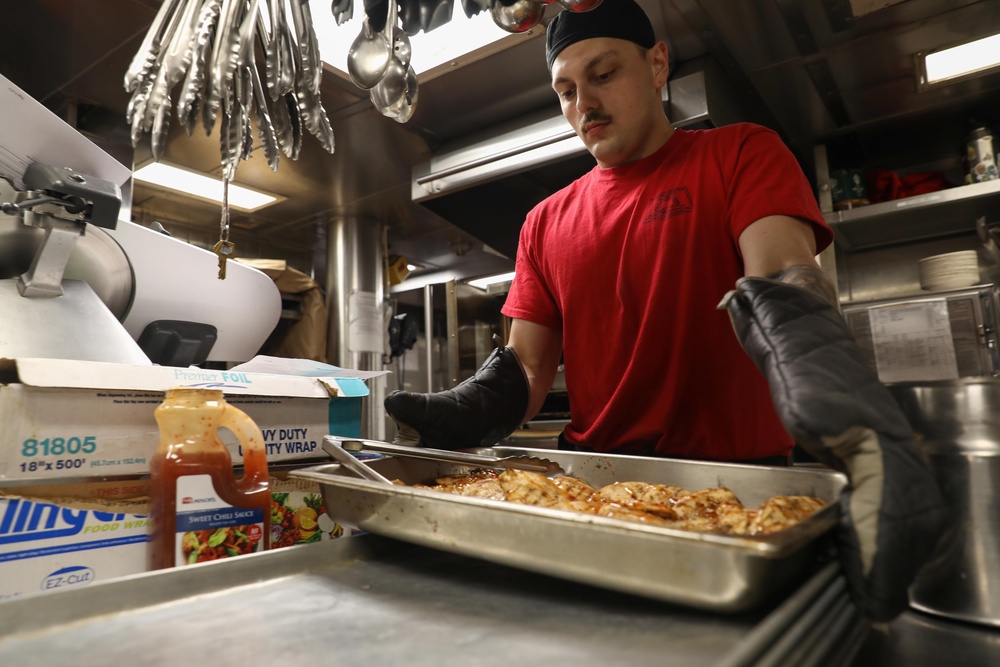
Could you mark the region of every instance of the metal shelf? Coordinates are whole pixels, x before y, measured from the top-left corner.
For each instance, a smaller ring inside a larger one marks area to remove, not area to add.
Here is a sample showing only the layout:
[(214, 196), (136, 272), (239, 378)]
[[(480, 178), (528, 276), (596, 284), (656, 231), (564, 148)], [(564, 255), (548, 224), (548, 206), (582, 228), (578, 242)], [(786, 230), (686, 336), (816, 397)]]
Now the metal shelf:
[(975, 231), (977, 218), (984, 216), (1000, 219), (1000, 180), (986, 182), (961, 186), (937, 192), (875, 204), (850, 210), (824, 214), (825, 221), (835, 230), (838, 246), (847, 251), (929, 239)]
[(458, 663), (441, 656), (454, 655), (475, 665), (558, 664), (599, 667), (611, 664), (653, 664), (668, 667), (762, 667), (766, 665), (847, 666), (869, 630), (850, 603), (842, 578), (833, 563), (817, 571), (777, 604), (744, 614), (711, 614), (551, 577), (367, 534), (178, 568), (168, 569), (0, 602), (5, 617), (0, 633), (0, 664), (36, 667), (63, 664), (92, 667), (123, 663), (137, 655), (153, 655), (157, 664), (179, 665), (218, 649), (220, 636), (240, 636), (233, 649), (212, 656), (215, 667), (242, 667), (247, 664), (291, 664), (402, 665), (424, 667)]

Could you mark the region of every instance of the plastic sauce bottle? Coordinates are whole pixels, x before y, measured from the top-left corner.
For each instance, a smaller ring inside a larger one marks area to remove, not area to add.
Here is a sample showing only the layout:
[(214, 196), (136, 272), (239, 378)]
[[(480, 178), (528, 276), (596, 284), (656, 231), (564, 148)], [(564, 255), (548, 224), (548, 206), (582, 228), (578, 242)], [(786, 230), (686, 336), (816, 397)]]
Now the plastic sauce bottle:
[[(160, 432), (159, 444), (150, 462), (151, 530), (148, 548), (150, 570), (202, 562), (270, 549), (271, 498), (264, 440), (259, 428), (244, 412), (228, 404), (219, 390), (176, 388), (167, 391), (164, 400), (154, 413)], [(221, 426), (235, 433), (241, 445), (244, 462), (244, 476), (235, 478), (231, 456), (216, 434)]]

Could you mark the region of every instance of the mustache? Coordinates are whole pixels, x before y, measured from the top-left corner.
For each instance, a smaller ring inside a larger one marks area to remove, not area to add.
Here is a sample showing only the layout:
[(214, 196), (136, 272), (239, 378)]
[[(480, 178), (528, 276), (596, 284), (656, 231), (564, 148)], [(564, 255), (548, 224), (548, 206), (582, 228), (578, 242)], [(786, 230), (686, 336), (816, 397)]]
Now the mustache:
[(608, 123), (612, 120), (612, 116), (596, 111), (586, 113), (581, 122), (581, 128), (585, 128), (590, 124), (595, 122)]

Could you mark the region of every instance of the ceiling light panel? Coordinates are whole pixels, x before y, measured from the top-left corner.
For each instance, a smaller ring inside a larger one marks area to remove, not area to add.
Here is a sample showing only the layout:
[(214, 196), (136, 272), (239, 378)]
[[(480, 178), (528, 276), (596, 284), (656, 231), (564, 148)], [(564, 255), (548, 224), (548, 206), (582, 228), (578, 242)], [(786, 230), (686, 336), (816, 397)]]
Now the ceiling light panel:
[(514, 279), (515, 273), (510, 271), (509, 273), (499, 274), (467, 281), (469, 285), (482, 289), (486, 289), (489, 285), (511, 281)]
[[(409, 37), (412, 51), (411, 64), (415, 72), (422, 75), (437, 67), (454, 61), (506, 38), (513, 40), (526, 38), (536, 31), (514, 35), (503, 30), (493, 22), (490, 12), (483, 11), (469, 19), (458, 7), (451, 20), (429, 32), (422, 31)], [(328, 0), (310, 0), (310, 7), (323, 61), (347, 76), (347, 56), (352, 44), (360, 34), (365, 16), (363, 3), (354, 1), (352, 18), (338, 26), (332, 14)]]
[(918, 54), (918, 68), (921, 87), (923, 88), (987, 73), (1000, 68), (1000, 33), (949, 48), (927, 53)]
[[(171, 190), (193, 197), (222, 204), (223, 194), (223, 182), (217, 178), (161, 162), (151, 162), (134, 172), (133, 179), (155, 186)], [(228, 202), (232, 208), (247, 212), (253, 212), (272, 204), (284, 198), (276, 195), (229, 183)]]

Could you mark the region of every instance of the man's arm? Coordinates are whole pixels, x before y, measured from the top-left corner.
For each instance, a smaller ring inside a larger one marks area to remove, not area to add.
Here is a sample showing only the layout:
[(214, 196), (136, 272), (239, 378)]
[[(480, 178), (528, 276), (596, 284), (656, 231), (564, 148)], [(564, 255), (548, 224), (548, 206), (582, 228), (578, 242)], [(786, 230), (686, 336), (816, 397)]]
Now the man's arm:
[(914, 440), (910, 425), (861, 352), (837, 307), (836, 291), (816, 264), (813, 232), (808, 224), (786, 216), (773, 216), (753, 222), (739, 238), (746, 274), (724, 300), (740, 343), (768, 381), (775, 407), (782, 422), (795, 441), (819, 460), (847, 474), (850, 483), (840, 496), (841, 520), (837, 530), (839, 552), (854, 598), (866, 616), (879, 622), (892, 619), (908, 606), (907, 589), (945, 530), (946, 514), (938, 487)]
[(815, 261), (816, 249), (814, 232), (808, 223), (788, 216), (769, 216), (756, 221), (746, 228), (739, 238), (739, 246), (744, 262), (744, 276), (763, 277), (799, 286), (809, 290), (839, 308), (836, 288)]
[(524, 421), (529, 420), (537, 414), (553, 382), (557, 372), (562, 350), (562, 339), (560, 331), (525, 320), (513, 319), (510, 331), (509, 346), (514, 349), (522, 365), (529, 387), (529, 402)]

